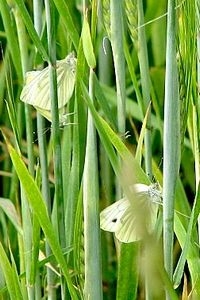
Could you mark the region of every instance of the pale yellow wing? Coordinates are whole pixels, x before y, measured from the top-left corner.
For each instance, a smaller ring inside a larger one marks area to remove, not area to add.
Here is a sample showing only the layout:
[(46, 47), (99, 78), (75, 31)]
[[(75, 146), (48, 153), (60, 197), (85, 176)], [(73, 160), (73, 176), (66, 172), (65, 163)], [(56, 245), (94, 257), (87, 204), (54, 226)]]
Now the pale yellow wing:
[[(40, 113), (46, 116), (46, 112), (42, 113), (42, 110), (51, 111), (50, 91), (49, 84), (49, 67), (48, 67), (40, 71), (35, 71), (27, 72), (25, 80), (25, 84), (20, 96), (20, 100), (26, 103), (33, 105), (36, 109), (40, 109)], [(58, 100), (58, 107), (59, 109), (65, 106), (71, 97), (73, 93), (75, 82), (75, 77), (76, 59), (73, 53), (71, 53), (64, 59), (56, 62), (57, 70), (57, 78)]]
[(103, 210), (100, 214), (100, 225), (101, 229), (106, 230), (104, 231), (115, 232), (118, 228), (118, 224), (120, 224), (120, 220), (123, 215), (127, 209), (130, 205), (129, 201), (123, 198), (123, 199), (117, 201)]
[(134, 242), (143, 239), (148, 234), (152, 233), (157, 219), (158, 204), (161, 200), (162, 196), (160, 191), (153, 185), (148, 186), (144, 184), (136, 184), (132, 186), (133, 192), (133, 197), (135, 198), (130, 201), (124, 198), (116, 202), (105, 209), (100, 213), (100, 227), (104, 230), (114, 232), (117, 239), (122, 242), (127, 243)]
[(25, 84), (23, 88), (20, 96), (20, 100), (31, 105), (39, 107), (45, 109), (50, 110), (49, 91), (49, 72), (48, 67), (40, 71), (31, 71), (26, 73), (25, 82)]

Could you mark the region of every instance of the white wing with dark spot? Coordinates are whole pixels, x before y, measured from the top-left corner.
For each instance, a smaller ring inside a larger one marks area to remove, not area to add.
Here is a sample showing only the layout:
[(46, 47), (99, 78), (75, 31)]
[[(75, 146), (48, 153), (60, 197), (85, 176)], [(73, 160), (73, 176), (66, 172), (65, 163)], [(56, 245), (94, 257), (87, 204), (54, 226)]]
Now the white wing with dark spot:
[(144, 184), (135, 184), (131, 189), (132, 191), (133, 199), (129, 199), (124, 198), (116, 202), (105, 209), (100, 213), (100, 228), (106, 231), (114, 232), (117, 239), (122, 242), (127, 243), (134, 242), (142, 239), (147, 234), (151, 233), (154, 229), (157, 217), (158, 207), (158, 203), (161, 202), (162, 197), (161, 193), (156, 186), (152, 185), (149, 186)]
[(119, 225), (120, 227), (120, 221), (123, 215), (130, 205), (129, 201), (127, 199), (123, 198), (124, 199), (119, 200), (106, 208), (100, 213), (100, 226), (103, 230), (111, 232), (116, 232), (116, 231)]

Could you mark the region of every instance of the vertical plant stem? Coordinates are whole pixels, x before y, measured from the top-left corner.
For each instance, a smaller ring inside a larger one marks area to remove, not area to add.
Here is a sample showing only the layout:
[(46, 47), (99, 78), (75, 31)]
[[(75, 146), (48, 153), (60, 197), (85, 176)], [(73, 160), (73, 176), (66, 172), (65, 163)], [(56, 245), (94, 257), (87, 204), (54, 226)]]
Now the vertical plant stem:
[[(14, 10), (15, 17), (17, 28), (18, 33), (19, 45), (21, 56), (22, 68), (24, 77), (27, 70), (28, 55), (27, 48), (26, 37), (25, 28), (22, 20), (20, 14), (20, 12), (17, 7)], [(27, 145), (28, 156), (29, 162), (29, 170), (32, 175), (34, 175), (34, 164), (33, 143), (33, 128), (32, 123), (30, 106), (29, 105), (25, 105), (26, 125)]]
[[(144, 112), (143, 110), (144, 115), (145, 115), (150, 102), (150, 86), (149, 65), (148, 58), (147, 45), (145, 32), (144, 21), (143, 2), (139, 0), (137, 1), (138, 13), (138, 54), (141, 76), (141, 81), (143, 98), (144, 108)], [(150, 109), (147, 123), (145, 135), (145, 169), (148, 176), (152, 179), (152, 159), (151, 138), (151, 121), (150, 117), (151, 115), (151, 111)]]
[[(199, 22), (200, 18), (200, 5), (198, 0), (195, 1), (196, 6), (195, 4), (196, 12), (196, 29), (197, 33), (196, 31), (197, 41), (197, 58), (199, 58), (200, 52), (200, 26)], [(198, 59), (197, 61), (197, 82), (198, 80), (197, 84), (198, 88), (200, 85), (200, 63)], [(197, 112), (198, 110), (198, 116), (200, 116), (200, 101), (198, 101)], [(200, 100), (199, 98), (200, 98), (199, 92), (198, 94), (198, 100)], [(200, 174), (200, 171), (198, 171), (199, 172)]]
[[(43, 196), (46, 201), (47, 209), (50, 216), (51, 211), (50, 196), (49, 186), (48, 173), (47, 156), (46, 139), (44, 133), (45, 130), (44, 125), (45, 125), (44, 120), (40, 113), (37, 113), (37, 131), (38, 137), (39, 151), (41, 168), (42, 180), (42, 192)], [(41, 19), (42, 21), (42, 4), (40, 0), (34, 0), (33, 4), (34, 12), (34, 24), (36, 31), (39, 35), (41, 34), (42, 26)]]
[[(10, 52), (12, 59), (14, 65), (18, 76), (19, 81), (21, 81), (23, 78), (23, 73), (22, 69), (21, 62), (19, 59), (15, 59), (17, 55), (17, 58), (21, 57), (20, 56), (21, 50), (26, 50), (26, 48), (24, 49), (19, 49), (19, 47), (17, 39), (15, 35), (15, 33), (14, 26), (11, 26), (12, 22), (11, 15), (11, 10), (9, 10), (9, 8), (8, 1), (0, 1), (0, 10), (3, 23), (5, 28), (6, 36), (8, 43), (9, 52)], [(16, 8), (15, 6), (14, 11)]]
[[(167, 38), (166, 61), (165, 99), (164, 110), (164, 134), (163, 151), (164, 153), (163, 162), (163, 231), (164, 264), (165, 267), (170, 279), (172, 279), (173, 269), (173, 246), (174, 234), (173, 230), (174, 226), (174, 206), (175, 188), (179, 169), (180, 157), (180, 119), (179, 98), (178, 81), (176, 55), (176, 19), (175, 0), (169, 0), (168, 3), (167, 28)], [(167, 299), (169, 299), (169, 295), (167, 295)]]
[[(61, 144), (59, 124), (58, 100), (57, 87), (56, 59), (56, 45), (55, 22), (55, 9), (54, 4), (52, 0), (45, 0), (45, 9), (47, 25), (47, 31), (48, 49), (50, 61), (49, 64), (49, 74), (50, 96), (51, 105), (52, 125), (52, 130), (53, 152), (55, 184), (55, 195), (54, 210), (56, 214), (56, 229), (58, 233), (60, 242), (62, 248), (64, 248), (66, 244), (65, 236), (64, 215), (63, 187), (62, 172), (62, 165), (61, 161), (62, 157), (61, 150)], [(61, 277), (61, 298), (65, 299), (64, 298), (67, 292), (65, 289), (65, 283)]]
[(117, 117), (118, 129), (120, 134), (124, 134), (125, 132), (126, 107), (125, 96), (125, 66), (123, 46), (123, 26), (122, 9), (122, 5), (121, 1), (110, 0), (110, 11), (111, 33), (111, 45), (113, 53), (114, 64), (116, 80), (117, 98)]
[[(96, 140), (96, 133), (91, 114), (89, 111), (88, 113), (87, 132), (86, 149), (84, 170), (83, 185), (83, 192), (84, 214), (84, 227), (85, 249), (85, 286), (84, 291), (85, 295), (85, 299), (94, 299), (98, 300), (102, 299), (101, 274), (100, 244), (100, 236), (99, 213), (99, 197), (98, 174), (97, 149)], [(91, 99), (95, 98), (94, 97), (94, 76), (92, 68), (90, 71), (89, 92)]]
[[(50, 193), (49, 186), (48, 169), (47, 156), (46, 137), (44, 134), (45, 129), (44, 131), (45, 124), (43, 116), (39, 113), (37, 113), (37, 131), (39, 150), (40, 161), (42, 180), (42, 195), (46, 202), (47, 210), (50, 216), (51, 212)], [(34, 0), (33, 2), (34, 22), (34, 26), (38, 35), (40, 35), (42, 31), (42, 8), (43, 6), (41, 1), (39, 0)], [(51, 269), (47, 267), (47, 283), (48, 295), (48, 299), (55, 299), (56, 295), (55, 282), (55, 275)], [(46, 257), (50, 256), (51, 252), (51, 250), (48, 244), (46, 242)]]
[[(117, 122), (118, 130), (121, 135), (125, 134), (126, 108), (126, 101), (125, 103), (126, 98), (125, 91), (125, 63), (123, 47), (123, 31), (124, 25), (123, 27), (122, 1), (110, 0), (110, 29), (111, 29), (110, 33), (111, 39), (110, 37), (113, 56), (115, 73), (116, 82), (117, 98)], [(118, 182), (117, 182), (116, 186), (117, 194), (117, 198), (120, 198), (122, 196), (122, 192)]]
[[(144, 22), (143, 1), (137, 0), (138, 16), (138, 56), (140, 68), (141, 77), (141, 81), (143, 100), (143, 105), (144, 109), (143, 114), (145, 115), (147, 111), (148, 107), (149, 107), (149, 111), (148, 115), (147, 120), (144, 139), (145, 143), (145, 170), (148, 177), (152, 180), (152, 158), (151, 135), (151, 108), (149, 105), (150, 103), (150, 84), (149, 65), (148, 58), (147, 43), (145, 31), (145, 27), (143, 26)], [(145, 298), (148, 300), (152, 298), (151, 294), (150, 281), (149, 274), (145, 274)], [(147, 249), (145, 249), (145, 256), (147, 256)], [(144, 258), (147, 259), (147, 257)]]
[[(194, 124), (194, 129), (196, 128), (194, 135), (195, 137), (194, 143), (195, 145), (195, 173), (196, 179), (195, 177), (196, 183), (196, 192), (198, 189), (200, 178), (200, 135), (199, 131), (200, 125), (200, 95), (198, 91), (197, 101), (195, 106), (193, 109), (194, 115), (195, 113), (194, 121), (193, 126)], [(200, 8), (199, 3), (200, 2), (196, 1), (196, 20), (197, 32), (196, 34), (197, 38), (197, 58), (198, 58), (199, 58), (200, 52), (200, 28), (199, 24), (200, 14)], [(200, 84), (200, 64), (199, 59), (198, 59), (197, 60), (197, 86), (199, 90)], [(199, 242), (200, 240), (200, 217), (199, 215), (198, 222), (198, 228)]]
[[(25, 259), (24, 257), (25, 262), (26, 280), (28, 295), (29, 300), (34, 299), (34, 287), (31, 283), (31, 273), (32, 251), (32, 235), (33, 237), (32, 226), (31, 211), (25, 195), (23, 189), (21, 189), (22, 207), (22, 215), (24, 235), (24, 247)], [(19, 45), (21, 56), (22, 68), (24, 77), (27, 69), (27, 52), (26, 37), (24, 25), (22, 20), (20, 14), (18, 7), (14, 8), (14, 12), (17, 28), (18, 33)], [(31, 115), (31, 109), (29, 105), (25, 104), (25, 113), (26, 127), (27, 147), (28, 159), (29, 163), (28, 167), (31, 175), (34, 176), (34, 165), (33, 142), (33, 131)]]
[[(104, 204), (107, 206), (111, 203), (113, 197), (112, 188), (114, 183), (113, 178), (112, 168), (106, 152), (101, 142), (100, 147), (100, 168), (101, 172), (100, 175), (102, 179), (102, 183), (100, 193), (101, 194), (102, 192), (106, 200)], [(99, 54), (98, 56), (99, 60), (98, 64), (99, 66), (98, 70), (99, 74), (99, 81), (107, 85), (107, 86), (111, 86), (112, 84), (111, 74), (110, 70), (112, 69), (112, 56), (110, 43), (109, 39), (105, 39), (102, 44), (99, 50)], [(102, 257), (102, 268), (103, 272), (102, 276), (104, 281), (104, 279), (112, 268), (111, 264), (108, 262), (112, 261), (112, 253), (111, 248), (112, 240), (112, 236), (108, 234), (106, 237), (101, 240), (101, 246), (103, 250)], [(112, 299), (113, 294), (111, 289), (109, 289), (108, 294), (108, 298)], [(99, 24), (99, 33), (100, 31), (100, 25), (102, 21), (102, 17), (100, 21), (98, 18)]]
[(59, 236), (62, 247), (66, 246), (65, 245), (65, 239), (64, 220), (63, 211), (64, 213), (63, 200), (62, 175), (61, 160), (61, 147), (60, 138), (59, 121), (58, 104), (57, 85), (56, 62), (56, 45), (55, 30), (55, 26), (54, 5), (52, 1), (46, 0), (45, 2), (46, 18), (47, 24), (47, 28), (48, 48), (50, 61), (49, 66), (49, 74), (51, 106), (52, 122), (52, 132), (53, 146), (54, 164), (55, 186), (55, 198), (56, 208), (58, 216), (58, 228)]

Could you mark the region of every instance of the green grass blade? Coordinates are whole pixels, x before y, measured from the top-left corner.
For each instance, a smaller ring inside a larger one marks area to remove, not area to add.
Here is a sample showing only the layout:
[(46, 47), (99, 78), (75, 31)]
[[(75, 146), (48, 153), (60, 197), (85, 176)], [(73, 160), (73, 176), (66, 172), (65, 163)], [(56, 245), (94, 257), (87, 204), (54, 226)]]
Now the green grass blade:
[[(198, 251), (193, 251), (192, 253), (191, 241), (195, 240), (193, 239), (194, 234), (194, 230), (197, 223), (198, 218), (200, 211), (200, 189), (198, 189), (193, 206), (192, 212), (190, 218), (188, 226), (187, 231), (185, 234), (184, 243), (184, 245), (182, 245), (182, 251), (174, 273), (173, 279), (175, 288), (179, 286), (184, 272), (184, 266), (188, 258), (189, 269), (191, 265), (190, 260), (196, 261), (196, 264), (199, 265)], [(190, 268), (192, 277), (194, 276), (193, 283), (194, 281), (194, 289), (193, 293), (197, 296), (199, 297), (200, 295), (200, 286), (198, 282), (196, 282), (196, 276), (192, 269), (191, 270)], [(176, 219), (177, 221), (178, 215), (178, 214), (177, 214)], [(181, 230), (184, 231), (184, 229)]]
[(12, 161), (24, 190), (27, 198), (33, 210), (33, 211), (37, 218), (43, 230), (48, 242), (57, 261), (64, 275), (68, 285), (68, 287), (73, 299), (77, 299), (77, 295), (73, 286), (69, 275), (69, 271), (62, 253), (61, 247), (60, 247), (57, 236), (56, 236), (52, 225), (48, 216), (48, 212), (40, 192), (32, 177), (30, 175), (18, 153), (14, 149), (11, 145), (8, 144), (9, 151)]
[(47, 24), (47, 28), (48, 50), (50, 58), (49, 71), (49, 78), (50, 98), (51, 106), (52, 128), (52, 134), (53, 150), (54, 162), (55, 184), (55, 209), (57, 213), (58, 223), (58, 232), (62, 247), (65, 247), (66, 242), (65, 241), (64, 211), (64, 204), (62, 200), (63, 198), (63, 186), (61, 156), (61, 137), (59, 125), (58, 99), (57, 81), (56, 60), (56, 50), (55, 19), (55, 6), (49, 3), (49, 1), (45, 1), (45, 8)]
[(79, 40), (79, 36), (78, 31), (75, 25), (76, 23), (73, 19), (73, 17), (71, 13), (70, 12), (67, 2), (63, 0), (53, 0), (56, 7), (61, 17), (63, 18), (64, 22), (65, 25), (68, 31), (72, 41), (76, 50), (78, 49)]
[(30, 36), (39, 52), (43, 59), (43, 60), (48, 61), (49, 61), (49, 57), (42, 43), (41, 42), (39, 37), (34, 27), (33, 23), (29, 14), (26, 8), (25, 4), (23, 0), (14, 0), (16, 3), (19, 9), (21, 16), (28, 31)]
[(123, 34), (124, 36), (123, 29), (124, 31), (123, 23), (122, 2), (120, 1), (110, 0), (110, 6), (111, 40), (111, 44), (113, 55), (114, 65), (116, 77), (117, 100), (117, 118), (118, 130), (120, 134), (125, 133), (125, 113), (126, 109), (125, 86), (125, 63), (123, 47)]
[[(101, 300), (102, 298), (102, 288), (101, 267), (100, 244), (100, 235), (99, 212), (99, 185), (98, 170), (97, 149), (97, 145), (96, 130), (93, 121), (92, 117), (91, 112), (88, 112), (87, 129), (86, 149), (85, 158), (84, 170), (83, 177), (83, 196), (84, 218), (84, 237), (85, 259), (85, 279), (84, 294), (86, 298)], [(89, 92), (92, 101), (94, 101), (94, 74), (92, 69), (90, 69)]]
[(165, 266), (170, 278), (172, 278), (173, 270), (173, 245), (174, 235), (173, 230), (174, 206), (175, 188), (179, 169), (180, 157), (180, 140), (179, 142), (180, 134), (179, 130), (180, 124), (179, 99), (177, 70), (176, 57), (176, 41), (175, 34), (176, 36), (175, 13), (175, 0), (168, 1), (168, 19), (166, 63), (165, 97), (164, 118), (164, 140), (163, 149), (164, 153), (163, 180), (163, 214), (164, 248), (164, 260)]
[(8, 6), (7, 1), (0, 1), (0, 8), (1, 14), (3, 21), (6, 33), (6, 37), (8, 42), (8, 47), (10, 51), (15, 68), (18, 75), (19, 80), (22, 81), (23, 76), (22, 75), (22, 68), (20, 59), (20, 54), (19, 45), (18, 45), (16, 33), (14, 29), (15, 27), (10, 25), (14, 22), (13, 21), (11, 18), (11, 13)]
[(21, 300), (23, 299), (19, 284), (18, 277), (18, 276), (15, 271), (11, 265), (7, 256), (1, 243), (0, 244), (0, 263), (7, 285), (8, 290), (11, 298), (12, 300), (17, 299)]
[(117, 295), (116, 299), (118, 300), (122, 300), (137, 299), (138, 282), (139, 278), (138, 271), (138, 256), (139, 246), (136, 242), (135, 244), (131, 243), (131, 244), (122, 245), (121, 248), (120, 253), (120, 257), (118, 274), (117, 291)]
[(87, 103), (89, 107), (94, 120), (94, 122), (99, 134), (106, 151), (116, 175), (119, 176), (120, 173), (119, 168), (119, 162), (115, 153), (114, 149), (114, 147), (121, 158), (124, 162), (128, 161), (130, 164), (131, 168), (133, 168), (136, 181), (137, 182), (147, 182), (148, 184), (148, 179), (136, 160), (134, 158), (131, 153), (128, 149), (124, 144), (120, 138), (111, 128), (106, 121), (103, 120), (99, 115), (92, 104), (86, 89), (84, 85), (82, 85), (83, 92), (84, 94), (84, 98)]
[(22, 229), (20, 219), (20, 217), (14, 205), (10, 199), (2, 198), (0, 198), (0, 206), (1, 208), (10, 220), (18, 232), (22, 235)]
[[(145, 31), (145, 27), (143, 26), (144, 22), (144, 16), (143, 5), (142, 1), (137, 1), (138, 11), (138, 27), (139, 25), (138, 32), (138, 55), (140, 68), (141, 78), (142, 93), (143, 97), (144, 109), (143, 113), (146, 114), (146, 109), (147, 111), (150, 101), (150, 84), (149, 65), (147, 48), (147, 44)], [(152, 155), (151, 132), (151, 113), (149, 113), (148, 116), (147, 121), (147, 125), (145, 135), (145, 169), (146, 173), (152, 181)]]

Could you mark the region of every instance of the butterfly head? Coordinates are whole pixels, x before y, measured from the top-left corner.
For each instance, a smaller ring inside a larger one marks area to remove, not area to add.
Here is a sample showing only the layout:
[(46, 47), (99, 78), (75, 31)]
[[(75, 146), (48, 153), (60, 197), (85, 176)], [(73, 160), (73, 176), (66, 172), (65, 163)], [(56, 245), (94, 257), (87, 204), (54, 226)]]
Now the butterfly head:
[(162, 192), (158, 184), (159, 183), (153, 183), (155, 184), (151, 184), (148, 189), (148, 193), (150, 198), (152, 201), (153, 202), (158, 203), (158, 204), (162, 202)]

